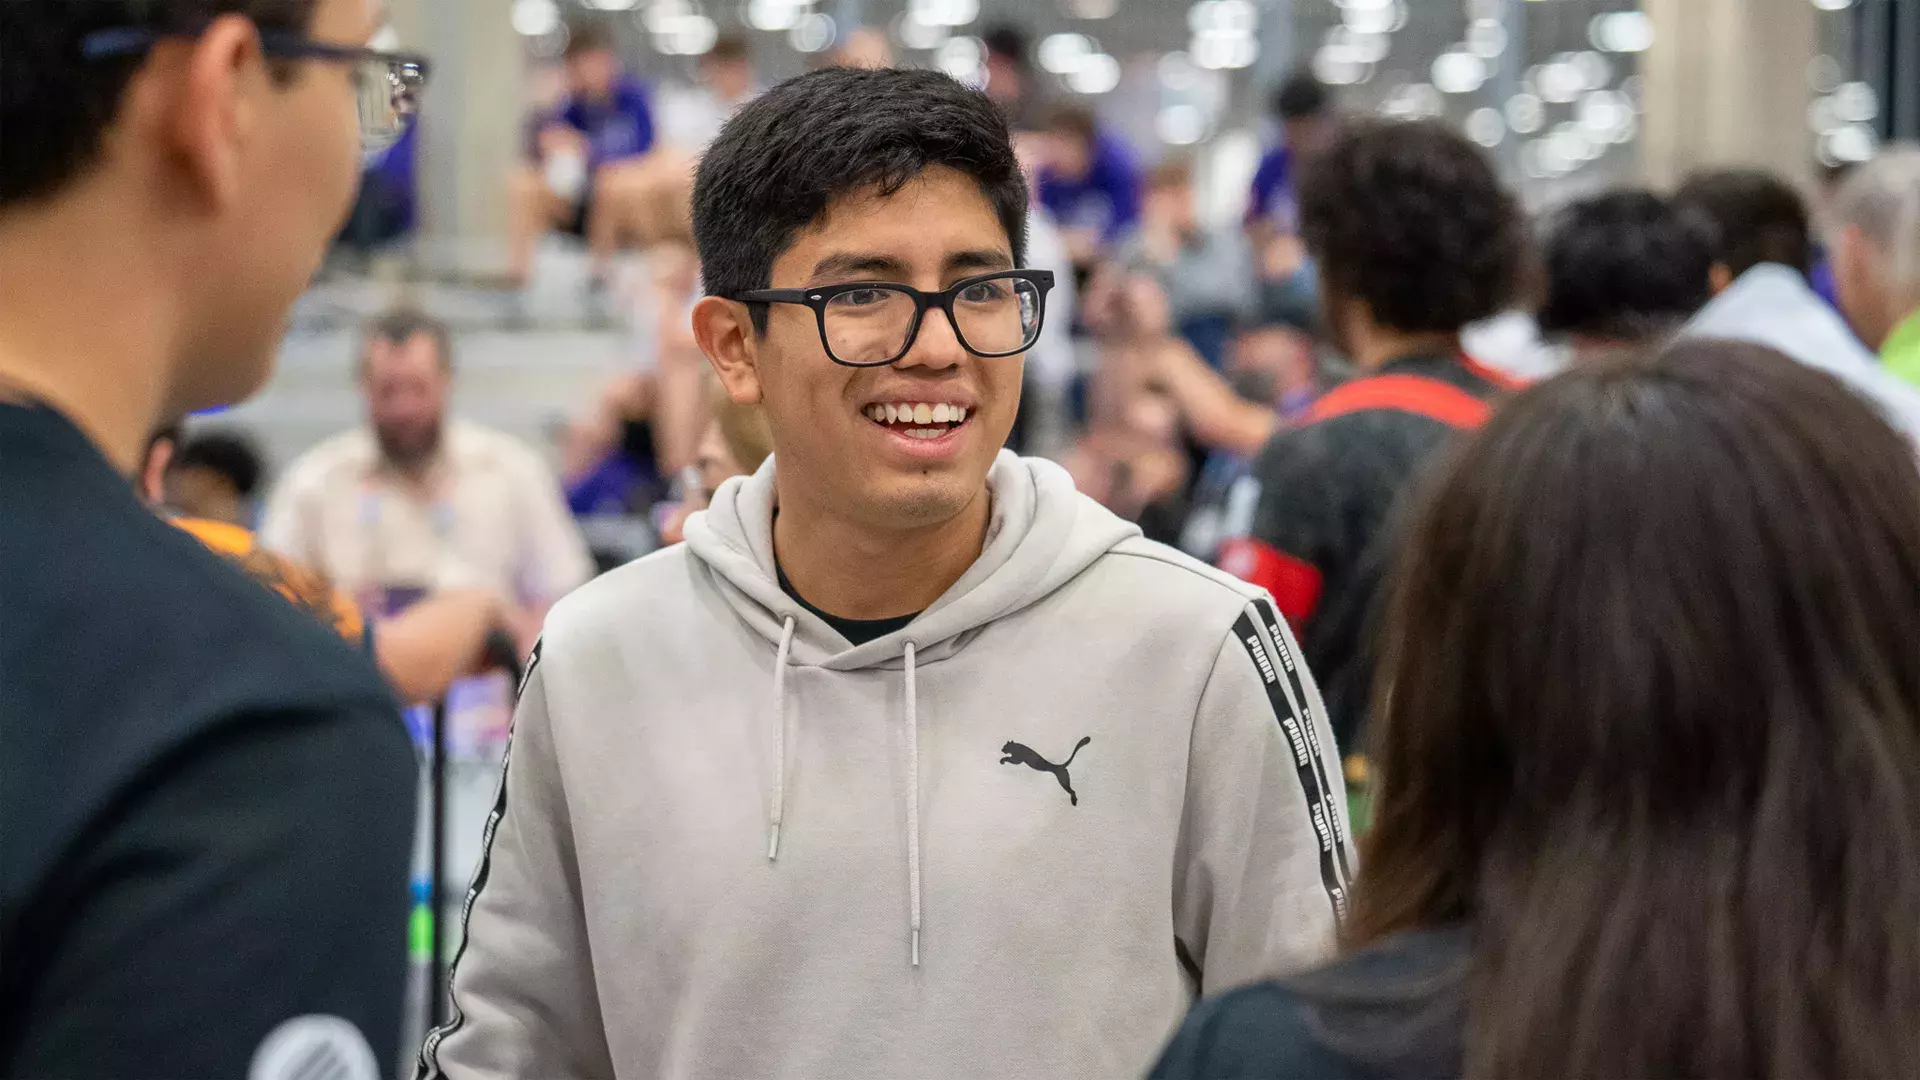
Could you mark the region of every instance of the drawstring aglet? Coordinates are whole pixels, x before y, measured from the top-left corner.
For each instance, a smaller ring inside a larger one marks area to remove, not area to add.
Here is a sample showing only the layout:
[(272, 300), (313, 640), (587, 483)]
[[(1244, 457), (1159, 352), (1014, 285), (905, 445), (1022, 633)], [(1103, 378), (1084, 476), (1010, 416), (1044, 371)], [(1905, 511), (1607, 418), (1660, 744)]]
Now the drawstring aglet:
[(770, 837), (767, 857), (770, 862), (777, 861), (777, 857), (780, 835), (780, 824), (773, 821), (770, 825)]
[(920, 965), (920, 932), (918, 928), (911, 930), (911, 965), (917, 969)]

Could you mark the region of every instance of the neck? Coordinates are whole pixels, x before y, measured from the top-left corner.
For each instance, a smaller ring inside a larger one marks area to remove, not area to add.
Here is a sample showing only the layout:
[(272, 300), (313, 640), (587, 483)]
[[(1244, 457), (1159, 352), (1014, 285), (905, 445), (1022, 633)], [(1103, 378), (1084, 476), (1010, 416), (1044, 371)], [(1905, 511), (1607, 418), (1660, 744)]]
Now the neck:
[(874, 530), (820, 512), (816, 506), (781, 492), (779, 512), (773, 525), (777, 561), (795, 590), (812, 605), (841, 618), (867, 620), (899, 617), (924, 611), (951, 587), (978, 558), (983, 548), (990, 515), (990, 497), (985, 487), (962, 511), (942, 523), (897, 530)]
[(1351, 358), (1357, 368), (1366, 372), (1375, 371), (1395, 360), (1412, 356), (1454, 355), (1462, 349), (1459, 332), (1429, 332), (1411, 333), (1375, 326), (1355, 336)]
[[(159, 279), (137, 245), (123, 242), (138, 232), (102, 219), (98, 205), (71, 198), (0, 221), (0, 400), (41, 402), (64, 415), (124, 474), (136, 470), (152, 432), (166, 417), (179, 322), (160, 289), (143, 285)], [(121, 240), (107, 244), (94, 238), (118, 234)]]

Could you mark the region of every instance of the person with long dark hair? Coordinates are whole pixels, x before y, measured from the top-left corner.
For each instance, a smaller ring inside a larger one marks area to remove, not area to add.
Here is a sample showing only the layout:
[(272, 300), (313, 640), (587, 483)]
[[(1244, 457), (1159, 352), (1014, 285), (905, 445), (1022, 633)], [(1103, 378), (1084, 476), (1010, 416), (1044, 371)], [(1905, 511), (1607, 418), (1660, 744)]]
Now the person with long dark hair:
[(1517, 397), (1435, 477), (1410, 533), (1383, 638), (1375, 744), (1376, 822), (1366, 839), (1341, 961), (1290, 981), (1261, 983), (1199, 1007), (1154, 1073), (1155, 1077), (1907, 1077), (1920, 1059), (1920, 478), (1909, 445), (1841, 382), (1757, 345), (1695, 339), (1654, 354), (1572, 371)]

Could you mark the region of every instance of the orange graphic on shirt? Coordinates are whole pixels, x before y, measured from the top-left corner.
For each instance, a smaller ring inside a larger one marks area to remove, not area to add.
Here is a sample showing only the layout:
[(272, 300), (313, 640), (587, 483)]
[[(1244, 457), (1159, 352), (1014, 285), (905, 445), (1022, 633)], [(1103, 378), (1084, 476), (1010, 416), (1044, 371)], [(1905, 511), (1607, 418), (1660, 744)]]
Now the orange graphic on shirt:
[(360, 644), (365, 638), (365, 624), (359, 608), (350, 598), (332, 588), (317, 574), (275, 553), (260, 548), (254, 535), (247, 530), (230, 524), (195, 518), (170, 518), (170, 523), (193, 536), (209, 549), (229, 559), (251, 577), (309, 613), (353, 644)]

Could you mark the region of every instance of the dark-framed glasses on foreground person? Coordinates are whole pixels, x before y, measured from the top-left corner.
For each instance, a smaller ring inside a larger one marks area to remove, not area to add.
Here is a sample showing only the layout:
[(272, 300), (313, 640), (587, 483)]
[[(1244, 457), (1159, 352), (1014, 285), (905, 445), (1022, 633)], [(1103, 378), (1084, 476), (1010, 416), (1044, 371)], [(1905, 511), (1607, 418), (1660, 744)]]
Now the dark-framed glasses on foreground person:
[[(419, 98), (431, 74), (431, 60), (418, 53), (375, 49), (314, 40), (292, 32), (262, 30), (259, 35), (262, 51), (269, 57), (285, 60), (308, 60), (352, 65), (357, 108), (364, 149), (371, 151), (383, 150), (400, 140), (417, 111)], [(81, 46), (86, 57), (93, 60), (142, 54), (162, 39), (173, 37), (196, 38), (206, 27), (202, 24), (172, 30), (134, 27), (106, 29), (87, 36)]]
[(831, 361), (850, 367), (879, 367), (895, 363), (912, 348), (929, 309), (944, 311), (961, 345), (974, 355), (986, 358), (1009, 357), (1029, 350), (1037, 340), (1044, 322), (1046, 297), (1056, 281), (1051, 270), (1017, 269), (967, 277), (940, 292), (927, 292), (896, 282), (853, 282), (808, 289), (766, 289), (739, 293), (735, 299), (749, 303), (787, 303), (807, 306), (814, 311), (823, 345)]

